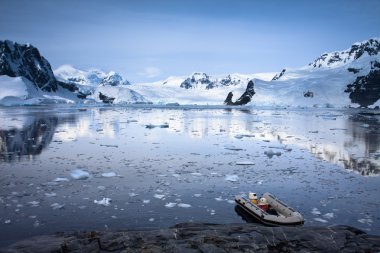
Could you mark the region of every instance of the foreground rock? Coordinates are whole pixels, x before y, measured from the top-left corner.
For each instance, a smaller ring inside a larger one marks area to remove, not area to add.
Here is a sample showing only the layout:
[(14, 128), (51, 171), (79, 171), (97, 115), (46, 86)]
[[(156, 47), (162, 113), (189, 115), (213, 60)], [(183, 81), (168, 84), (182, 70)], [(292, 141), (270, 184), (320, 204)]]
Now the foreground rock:
[(187, 223), (183, 223), (168, 229), (134, 231), (104, 232), (77, 232), (61, 233), (54, 235), (36, 237), (16, 243), (0, 251), (1, 252), (380, 252), (380, 236), (372, 236), (354, 228), (345, 226), (323, 227), (278, 227), (274, 228), (268, 227), (262, 227), (252, 224), (238, 224), (222, 225)]

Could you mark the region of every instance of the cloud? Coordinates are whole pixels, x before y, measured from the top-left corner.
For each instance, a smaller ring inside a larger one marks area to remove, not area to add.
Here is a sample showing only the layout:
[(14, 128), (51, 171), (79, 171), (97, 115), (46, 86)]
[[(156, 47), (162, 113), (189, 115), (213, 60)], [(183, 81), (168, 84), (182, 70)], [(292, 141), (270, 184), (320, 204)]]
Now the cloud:
[(139, 72), (138, 75), (147, 77), (148, 78), (153, 78), (158, 76), (161, 75), (161, 70), (159, 68), (155, 67), (145, 67), (143, 71)]

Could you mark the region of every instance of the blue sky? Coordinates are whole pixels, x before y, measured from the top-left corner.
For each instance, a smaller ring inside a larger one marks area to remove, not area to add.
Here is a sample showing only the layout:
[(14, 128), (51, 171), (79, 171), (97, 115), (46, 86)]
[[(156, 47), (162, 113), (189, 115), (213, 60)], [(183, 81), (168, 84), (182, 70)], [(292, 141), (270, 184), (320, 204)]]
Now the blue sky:
[(7, 39), (23, 43), (30, 43), (37, 47), (54, 69), (66, 63), (81, 69), (98, 68), (107, 71), (113, 70), (119, 72), (127, 79), (133, 82), (143, 82), (160, 80), (172, 75), (189, 75), (194, 72), (201, 71), (212, 75), (234, 73), (247, 73), (281, 71), (282, 68), (304, 66), (325, 52), (343, 50), (349, 47), (352, 43), (379, 36), (380, 18), (380, 0), (321, 0), (317, 1), (301, 0), (268, 0), (264, 1), (248, 0), (202, 0), (128, 0), (124, 1), (106, 0), (83, 1), (75, 0), (0, 0), (0, 39)]

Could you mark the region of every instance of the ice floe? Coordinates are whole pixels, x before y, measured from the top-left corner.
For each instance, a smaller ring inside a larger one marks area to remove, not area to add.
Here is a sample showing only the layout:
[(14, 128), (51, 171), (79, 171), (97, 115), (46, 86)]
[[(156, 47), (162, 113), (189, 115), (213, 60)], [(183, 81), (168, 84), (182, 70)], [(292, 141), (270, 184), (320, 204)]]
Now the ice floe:
[(168, 203), (166, 203), (165, 206), (167, 208), (171, 208), (176, 206), (177, 204), (178, 203), (170, 202)]
[(53, 180), (55, 182), (64, 182), (69, 181), (69, 179), (64, 177), (59, 177)]
[(72, 171), (71, 172), (70, 174), (73, 179), (78, 180), (84, 180), (89, 178), (90, 177), (90, 173), (86, 171), (80, 169), (76, 169)]
[(104, 199), (97, 201), (99, 200), (94, 200), (94, 203), (97, 204), (105, 206), (109, 206), (110, 205), (112, 200), (109, 198), (102, 198)]
[(51, 206), (53, 210), (62, 209), (64, 206), (64, 204), (54, 203), (49, 206)]
[(225, 178), (226, 182), (227, 181), (235, 182), (239, 180), (239, 179), (238, 175), (226, 175)]
[(272, 158), (274, 156), (281, 156), (282, 153), (278, 151), (276, 152), (271, 149), (270, 150), (264, 151), (264, 153), (268, 158)]
[(251, 161), (240, 161), (236, 162), (236, 165), (255, 165), (255, 163)]
[(327, 223), (329, 221), (319, 218), (314, 218), (315, 221), (323, 223)]
[(112, 177), (116, 177), (118, 175), (114, 172), (108, 172), (106, 173), (105, 173), (100, 174), (104, 177), (108, 178)]
[(192, 206), (190, 204), (180, 203), (176, 205), (179, 207), (184, 208), (189, 208)]
[(320, 215), (321, 213), (317, 208), (313, 208), (311, 213), (314, 215)]
[(154, 194), (154, 196), (152, 197), (159, 199), (164, 199), (165, 197), (165, 195), (161, 194)]

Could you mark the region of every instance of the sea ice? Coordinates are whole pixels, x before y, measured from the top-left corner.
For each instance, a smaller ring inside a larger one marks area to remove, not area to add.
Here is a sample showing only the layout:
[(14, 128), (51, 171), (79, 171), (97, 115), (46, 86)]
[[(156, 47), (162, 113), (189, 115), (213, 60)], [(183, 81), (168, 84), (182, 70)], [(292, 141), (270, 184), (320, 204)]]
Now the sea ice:
[(54, 210), (58, 209), (62, 209), (64, 206), (64, 204), (54, 203), (52, 204), (51, 205), (52, 209)]
[(102, 198), (104, 199), (97, 201), (99, 200), (94, 200), (94, 203), (97, 204), (105, 206), (109, 206), (112, 200), (109, 198)]
[(150, 218), (149, 221), (152, 222), (154, 221), (154, 218)]
[(132, 192), (128, 194), (130, 197), (134, 197), (138, 195), (138, 194)]
[(202, 176), (202, 174), (197, 172), (193, 172), (192, 174), (191, 172), (191, 175), (196, 176)]
[(219, 197), (215, 198), (216, 201), (223, 201), (223, 198)]
[(180, 203), (179, 202), (178, 207), (185, 208), (189, 208), (192, 206), (190, 204)]
[(45, 196), (48, 197), (55, 197), (57, 194), (53, 192), (49, 193), (45, 193)]
[(8, 219), (3, 222), (6, 224), (10, 224), (12, 222), (10, 221), (12, 220)]
[(158, 199), (162, 199), (166, 196), (165, 195), (159, 194), (154, 194), (154, 196), (153, 197)]
[(314, 218), (314, 220), (322, 223), (326, 223), (329, 221), (319, 218)]
[(166, 203), (165, 206), (165, 207), (170, 208), (174, 207), (178, 204), (177, 203), (169, 202), (170, 203)]
[(116, 177), (118, 175), (114, 172), (108, 172), (106, 173), (105, 173), (100, 174), (104, 177), (108, 178), (112, 177)]
[(313, 208), (311, 213), (315, 215), (320, 215), (321, 213), (317, 208)]
[(55, 182), (61, 182), (70, 181), (68, 180), (70, 179), (66, 178), (59, 177), (53, 180)]
[(327, 213), (323, 215), (324, 218), (331, 219), (334, 217), (334, 213)]
[(235, 182), (239, 180), (239, 177), (236, 175), (226, 175), (225, 180), (233, 182)]
[(72, 171), (71, 174), (70, 174), (73, 179), (80, 180), (84, 180), (90, 177), (90, 174), (86, 171), (84, 171), (80, 169), (76, 169)]
[(143, 203), (146, 204), (150, 203), (150, 200), (143, 200)]
[(194, 197), (201, 197), (202, 194), (194, 194)]
[(237, 164), (235, 165), (255, 165), (255, 163), (251, 161), (240, 161), (235, 163)]
[(27, 202), (32, 206), (35, 207), (39, 206), (40, 202), (38, 201), (29, 201), (31, 202)]

